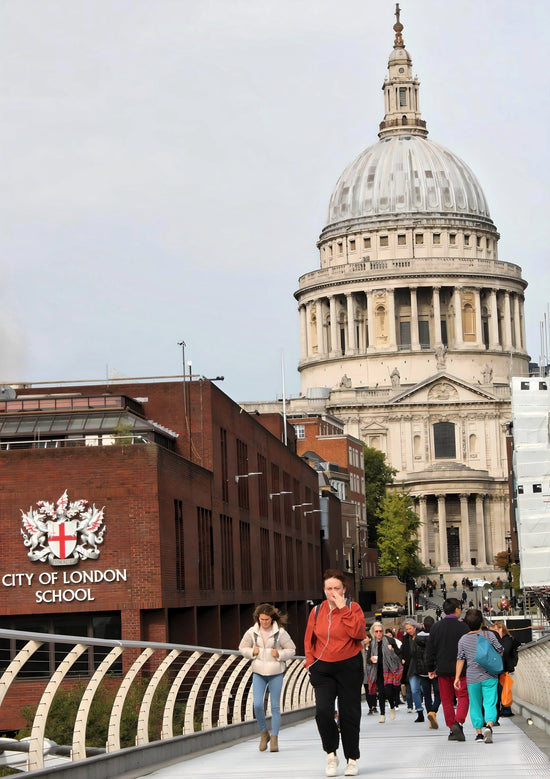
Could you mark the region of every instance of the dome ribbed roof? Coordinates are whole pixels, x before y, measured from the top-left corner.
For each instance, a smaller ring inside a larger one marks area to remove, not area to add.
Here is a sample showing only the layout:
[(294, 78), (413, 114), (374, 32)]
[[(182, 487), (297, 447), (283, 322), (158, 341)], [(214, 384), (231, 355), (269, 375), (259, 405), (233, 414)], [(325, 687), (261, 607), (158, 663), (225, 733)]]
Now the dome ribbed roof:
[(398, 134), (385, 138), (365, 150), (345, 168), (333, 191), (328, 208), (327, 226), (346, 220), (367, 217), (394, 216), (437, 215), (482, 218), (492, 223), (487, 202), (479, 182), (469, 167), (458, 157), (443, 146), (423, 137)]

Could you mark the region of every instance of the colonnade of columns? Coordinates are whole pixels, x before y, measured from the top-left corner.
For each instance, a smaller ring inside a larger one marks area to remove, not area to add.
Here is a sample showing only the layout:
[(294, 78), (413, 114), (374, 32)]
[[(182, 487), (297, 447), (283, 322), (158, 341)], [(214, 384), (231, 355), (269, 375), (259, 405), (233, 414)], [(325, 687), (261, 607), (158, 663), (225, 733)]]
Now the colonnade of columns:
[[(415, 496), (416, 510), (420, 519), (419, 538), (419, 558), (428, 567), (444, 571), (456, 568), (471, 570), (474, 566), (481, 568), (492, 566), (494, 555), (503, 550), (493, 547), (501, 541), (504, 545), (505, 514), (507, 510), (506, 503), (502, 496), (488, 496), (484, 493), (433, 493)], [(455, 533), (458, 529), (458, 544), (450, 542), (449, 530)], [(497, 528), (491, 533), (491, 527)]]
[[(405, 348), (415, 352), (427, 346), (435, 348), (444, 343), (458, 349), (473, 348), (507, 351), (516, 350), (525, 351), (526, 347), (523, 295), (507, 290), (483, 289), (457, 286), (445, 287), (451, 294), (452, 305), (446, 305), (444, 312), (441, 301), (441, 286), (423, 288), (413, 287), (338, 293), (333, 295), (324, 295), (306, 303), (299, 303), (301, 360), (316, 357), (349, 356), (382, 350), (395, 351)], [(418, 296), (419, 288), (430, 296), (429, 314), (424, 310), (423, 315), (429, 322), (429, 344), (421, 343), (419, 327), (419, 311)], [(410, 322), (410, 343), (402, 344), (398, 341), (397, 324), (401, 319)], [(403, 303), (396, 300), (397, 293), (408, 295), (407, 311), (402, 314)], [(472, 305), (464, 303), (463, 294), (466, 290), (473, 299)], [(442, 321), (446, 324), (446, 333), (443, 332)], [(483, 326), (484, 318), (487, 324), (487, 333)], [(482, 315), (483, 306), (487, 315)]]

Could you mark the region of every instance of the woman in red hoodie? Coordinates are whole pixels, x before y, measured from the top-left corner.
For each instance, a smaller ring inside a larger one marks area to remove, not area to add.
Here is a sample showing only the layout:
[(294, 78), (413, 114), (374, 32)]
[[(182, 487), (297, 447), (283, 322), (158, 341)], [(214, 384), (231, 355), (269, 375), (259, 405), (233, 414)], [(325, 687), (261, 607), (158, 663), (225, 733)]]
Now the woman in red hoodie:
[[(306, 660), (305, 664), (310, 672), (310, 679), (316, 695), (316, 721), (324, 750), (327, 754), (326, 776), (336, 776), (338, 763), (337, 752), (340, 734), (347, 764), (344, 776), (358, 776), (359, 739), (363, 674), (362, 642), (366, 636), (364, 613), (359, 605), (346, 597), (347, 584), (345, 575), (341, 571), (330, 569), (324, 572), (324, 589), (326, 600), (311, 611), (304, 640)], [(334, 717), (337, 698), (338, 702), (340, 732)]]

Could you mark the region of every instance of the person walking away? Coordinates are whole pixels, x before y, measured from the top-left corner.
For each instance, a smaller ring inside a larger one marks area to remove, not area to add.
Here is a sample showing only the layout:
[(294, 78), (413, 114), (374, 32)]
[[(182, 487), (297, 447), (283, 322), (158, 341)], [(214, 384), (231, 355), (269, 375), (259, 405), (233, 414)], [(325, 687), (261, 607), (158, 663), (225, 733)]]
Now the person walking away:
[(503, 654), (503, 648), (494, 631), (483, 630), (483, 616), (481, 610), (473, 608), (467, 611), (464, 620), (470, 631), (460, 638), (458, 645), (455, 678), (455, 689), (460, 688), (462, 682), (461, 675), (466, 663), (466, 677), (470, 706), (470, 717), (472, 724), (476, 731), (475, 742), (493, 743), (493, 726), (497, 716), (498, 684), (498, 676), (493, 676), (475, 661), (475, 656), (479, 637), (482, 633), (499, 653)]
[(449, 729), (448, 741), (465, 741), (463, 727), (469, 708), (468, 694), (464, 670), (460, 678), (461, 682), (458, 687), (454, 686), (458, 645), (459, 639), (468, 632), (468, 626), (460, 620), (462, 610), (460, 601), (455, 598), (448, 598), (443, 605), (444, 618), (432, 625), (426, 647), (426, 662), (428, 673), (430, 679), (438, 678), (440, 698), (446, 724)]
[(367, 635), (363, 642), (364, 652), (365, 650), (364, 675), (363, 681), (365, 692), (365, 699), (368, 705), (369, 709), (367, 713), (369, 715), (373, 715), (377, 713), (377, 707), (376, 709), (377, 702), (375, 694), (370, 694), (368, 688), (368, 677), (366, 663), (366, 658), (369, 646), (373, 638), (367, 630)]
[(403, 669), (400, 652), (395, 639), (384, 634), (384, 629), (382, 623), (376, 621), (371, 628), (372, 641), (367, 651), (367, 680), (369, 693), (378, 696), (380, 714), (379, 723), (385, 723), (385, 703), (388, 702), (390, 706), (390, 719), (395, 720), (397, 703), (399, 699), (399, 693)]
[[(323, 748), (327, 755), (326, 776), (337, 776), (338, 759), (337, 754), (340, 738), (347, 763), (344, 776), (358, 776), (357, 761), (360, 757), (359, 742), (361, 711), (361, 693), (363, 681), (363, 666), (362, 647), (366, 634), (364, 614), (359, 604), (347, 597), (347, 580), (342, 571), (329, 569), (323, 574), (323, 583), (326, 599), (310, 612), (304, 640), (305, 656), (305, 667), (309, 669), (311, 683), (315, 691), (316, 703), (316, 721)], [(339, 727), (334, 718), (336, 698), (338, 699)]]
[(423, 621), (421, 630), (417, 632), (416, 640), (417, 646), (417, 672), (420, 678), (420, 684), (422, 695), (427, 713), (430, 729), (438, 729), (437, 714), (441, 702), (439, 691), (439, 686), (437, 677), (430, 679), (426, 660), (426, 647), (430, 631), (435, 622), (434, 618), (427, 614)]
[[(288, 618), (270, 603), (263, 603), (256, 608), (253, 615), (254, 625), (244, 634), (238, 649), (244, 657), (252, 661), (253, 680), (252, 684), (254, 713), (260, 729), (260, 751), (266, 751), (268, 744), (271, 752), (279, 752), (278, 741), (281, 718), (281, 709), (280, 704), (284, 673), (286, 662), (295, 656), (296, 647), (285, 627)], [(265, 689), (269, 689), (272, 719), (270, 736), (267, 727), (264, 706)]]
[[(518, 648), (520, 644), (515, 637), (510, 634), (504, 620), (496, 620), (491, 627), (497, 632), (497, 637), (503, 647), (503, 672), (511, 673), (515, 670), (518, 660)], [(499, 723), (500, 717), (510, 717), (514, 716), (510, 706), (503, 706), (501, 701), (502, 687), (499, 679), (498, 689), (497, 718), (495, 724)]]
[(417, 716), (414, 722), (419, 723), (424, 722), (423, 708), (420, 690), (420, 677), (418, 673), (418, 658), (417, 629), (423, 626), (413, 618), (409, 616), (405, 621), (405, 630), (406, 634), (403, 641), (402, 650), (402, 662), (404, 667), (403, 674), (410, 686), (413, 703)]

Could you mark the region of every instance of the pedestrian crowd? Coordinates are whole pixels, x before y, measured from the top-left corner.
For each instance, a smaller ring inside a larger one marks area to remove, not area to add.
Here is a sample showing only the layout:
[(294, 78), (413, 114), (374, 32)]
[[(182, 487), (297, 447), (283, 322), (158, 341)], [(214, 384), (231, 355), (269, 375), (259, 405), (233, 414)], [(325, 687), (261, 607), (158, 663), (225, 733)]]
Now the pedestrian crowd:
[[(465, 742), (464, 724), (468, 715), (476, 734), (475, 741), (490, 744), (501, 717), (513, 716), (510, 706), (511, 673), (518, 662), (518, 641), (507, 631), (505, 620), (498, 620), (486, 628), (481, 610), (470, 607), (462, 617), (466, 596), (444, 598), (441, 620), (427, 615), (420, 623), (412, 617), (406, 617), (402, 630), (395, 631), (378, 620), (366, 629), (365, 616), (360, 606), (349, 597), (347, 576), (339, 570), (329, 569), (323, 575), (324, 600), (310, 611), (304, 640), (305, 662), (315, 694), (316, 722), (326, 760), (326, 776), (338, 776), (338, 750), (341, 745), (345, 760), (344, 776), (359, 775), (361, 700), (363, 688), (369, 715), (379, 715), (379, 724), (385, 724), (387, 708), (391, 722), (400, 706), (415, 714), (414, 724), (427, 723), (430, 729), (439, 730), (438, 713), (441, 708), (450, 741)], [(295, 655), (296, 647), (285, 628), (287, 617), (270, 604), (263, 604), (254, 611), (254, 624), (244, 635), (239, 648), (242, 654), (252, 662), (254, 711), (260, 731), (260, 751), (278, 751), (281, 689), (286, 662)], [(270, 693), (271, 715), (271, 734), (267, 727), (264, 703), (266, 689)], [(462, 580), (464, 591), (468, 582)]]

